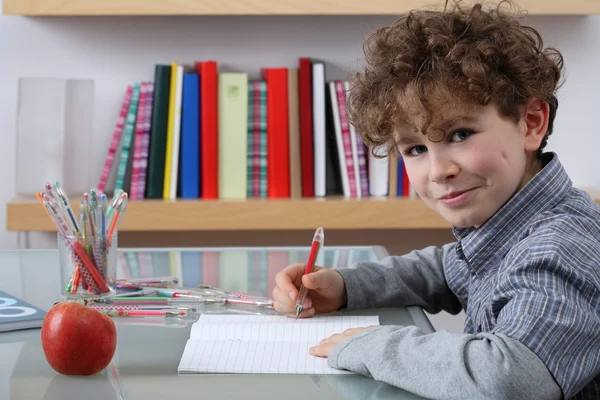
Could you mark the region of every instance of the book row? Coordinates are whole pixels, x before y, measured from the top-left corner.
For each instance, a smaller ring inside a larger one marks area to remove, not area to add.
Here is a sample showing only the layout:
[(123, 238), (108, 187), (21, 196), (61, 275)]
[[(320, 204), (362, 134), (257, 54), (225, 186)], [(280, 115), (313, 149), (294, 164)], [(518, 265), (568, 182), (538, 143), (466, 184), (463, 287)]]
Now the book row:
[(223, 199), (317, 197), (340, 195), (349, 198), (376, 196), (413, 196), (401, 158), (374, 158), (348, 119), (347, 106), (348, 80), (325, 80), (325, 62), (300, 57), (297, 67), (264, 68), (260, 79), (250, 79), (246, 72), (219, 72), (217, 61), (197, 61), (192, 69), (177, 63), (155, 65), (154, 81), (137, 82), (127, 86), (97, 188), (101, 191), (110, 191), (107, 186), (112, 173), (115, 177), (113, 190), (126, 190), (132, 200), (147, 198), (177, 199)]

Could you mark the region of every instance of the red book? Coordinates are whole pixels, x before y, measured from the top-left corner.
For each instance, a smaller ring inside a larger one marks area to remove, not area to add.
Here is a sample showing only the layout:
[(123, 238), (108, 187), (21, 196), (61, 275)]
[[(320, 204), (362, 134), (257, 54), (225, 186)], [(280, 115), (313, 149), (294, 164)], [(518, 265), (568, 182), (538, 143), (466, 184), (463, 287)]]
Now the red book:
[(262, 71), (267, 85), (267, 196), (270, 198), (290, 198), (290, 172), (289, 149), (288, 102), (288, 73), (287, 68), (266, 68)]
[(302, 189), (302, 197), (314, 197), (314, 161), (313, 150), (312, 89), (312, 66), (310, 58), (299, 58), (299, 80), (298, 84), (299, 96), (300, 132), (301, 171)]
[(201, 179), (201, 199), (218, 199), (218, 110), (217, 63), (214, 61), (203, 61), (201, 62), (196, 62), (196, 70), (200, 76), (200, 121), (201, 125), (200, 130), (200, 149), (201, 169), (200, 173)]
[(403, 182), (402, 194), (403, 196), (408, 197), (410, 194), (410, 184), (406, 169), (405, 165), (404, 167), (403, 165), (403, 175), (402, 184)]

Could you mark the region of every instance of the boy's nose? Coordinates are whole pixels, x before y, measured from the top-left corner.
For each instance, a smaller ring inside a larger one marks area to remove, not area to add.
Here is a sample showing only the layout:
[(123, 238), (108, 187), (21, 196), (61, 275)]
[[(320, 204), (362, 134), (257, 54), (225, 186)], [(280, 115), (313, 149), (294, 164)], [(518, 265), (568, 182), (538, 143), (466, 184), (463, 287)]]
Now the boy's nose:
[(458, 165), (454, 162), (446, 157), (440, 156), (430, 156), (430, 170), (429, 177), (432, 182), (441, 183), (445, 182), (455, 177), (459, 173), (460, 169)]

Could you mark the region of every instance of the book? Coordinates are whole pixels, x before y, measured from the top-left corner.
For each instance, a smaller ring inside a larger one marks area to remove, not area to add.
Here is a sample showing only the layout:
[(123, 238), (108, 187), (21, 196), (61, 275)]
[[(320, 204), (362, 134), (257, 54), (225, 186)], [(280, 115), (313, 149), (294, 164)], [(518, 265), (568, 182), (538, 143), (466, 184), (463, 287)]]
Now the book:
[(106, 187), (116, 153), (118, 148), (130, 105), (133, 92), (133, 86), (128, 84), (122, 103), (108, 151), (108, 152), (97, 188), (99, 192), (104, 192)]
[(247, 151), (248, 107), (248, 75), (244, 73), (229, 72), (229, 73), (218, 73), (218, 144), (218, 198), (232, 200), (246, 199), (247, 195)]
[(302, 197), (301, 150), (299, 112), (299, 102), (298, 79), (299, 73), (298, 68), (288, 68), (288, 116), (289, 138), (289, 145), (290, 195), (293, 199)]
[(299, 111), (301, 158), (302, 197), (314, 197), (314, 191), (315, 187), (314, 180), (313, 132), (312, 75), (312, 63), (310, 58), (306, 57), (299, 58), (298, 79)]
[(201, 188), (200, 190), (202, 198), (206, 200), (218, 198), (218, 180), (219, 176), (218, 161), (219, 142), (218, 131), (218, 64), (213, 60), (196, 62), (196, 70), (200, 77), (200, 152)]
[(327, 119), (326, 102), (325, 63), (320, 60), (312, 60), (311, 64), (312, 68), (312, 95), (313, 147), (313, 151), (314, 175), (313, 179), (314, 185), (314, 197), (324, 197), (326, 194), (326, 163)]
[(178, 373), (258, 373), (281, 374), (353, 374), (349, 371), (336, 369), (329, 367), (327, 359), (309, 355), (309, 348), (317, 344), (324, 338), (336, 333), (340, 333), (349, 328), (373, 325), (379, 325), (379, 316), (318, 316), (310, 318), (296, 319), (283, 316), (261, 315), (230, 315), (202, 314), (193, 326), (178, 367)]
[(269, 198), (290, 198), (290, 192), (289, 124), (288, 93), (288, 68), (263, 68), (263, 77), (266, 82), (267, 91), (267, 189)]
[(188, 199), (196, 199), (200, 198), (200, 115), (199, 109), (200, 91), (200, 84), (199, 75), (194, 72), (186, 72), (183, 77), (182, 99), (181, 134), (180, 156), (181, 162), (181, 197)]
[(157, 64), (155, 68), (155, 80), (153, 98), (152, 119), (150, 133), (150, 142), (146, 183), (146, 198), (162, 198), (164, 186), (164, 178), (167, 142), (168, 126), (168, 119), (170, 100), (171, 65)]
[(128, 170), (131, 147), (133, 141), (138, 105), (140, 97), (140, 83), (134, 83), (131, 101), (128, 111), (122, 136), (123, 145), (119, 161), (114, 191), (119, 190), (126, 190), (125, 185), (125, 180)]
[(24, 329), (39, 328), (41, 327), (46, 314), (46, 312), (23, 300), (7, 293), (8, 292), (0, 291), (0, 332), (4, 332)]

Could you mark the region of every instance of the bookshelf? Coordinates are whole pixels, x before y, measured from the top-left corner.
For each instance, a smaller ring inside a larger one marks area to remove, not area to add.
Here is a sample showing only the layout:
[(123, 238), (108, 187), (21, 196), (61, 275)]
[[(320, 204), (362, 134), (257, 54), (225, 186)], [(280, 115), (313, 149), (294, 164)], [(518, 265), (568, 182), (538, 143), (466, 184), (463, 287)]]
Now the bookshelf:
[[(310, 198), (302, 199), (255, 199), (234, 201), (212, 200), (183, 200), (169, 201), (148, 199), (129, 202), (127, 212), (119, 231), (136, 232), (150, 232), (169, 231), (173, 232), (214, 231), (314, 230), (314, 226), (350, 231), (356, 231), (373, 229), (384, 230), (450, 229), (450, 225), (418, 199), (402, 198), (380, 198), (346, 199), (339, 197), (327, 197), (319, 199)], [(55, 232), (56, 228), (35, 196), (17, 196), (6, 204), (7, 231), (28, 232), (32, 231), (45, 232)], [(600, 192), (593, 190), (588, 191), (600, 205)], [(71, 207), (77, 212), (80, 199), (71, 199)]]
[[(3, 0), (3, 14), (8, 15), (41, 16), (94, 16), (141, 15), (397, 15), (415, 8), (443, 7), (443, 0), (285, 0), (172, 0), (168, 1), (164, 0)], [(587, 0), (556, 1), (538, 0), (517, 0), (519, 6), (534, 15), (573, 15), (600, 14), (600, 2)]]
[[(129, 201), (127, 212), (119, 231), (231, 231), (250, 230), (254, 231), (267, 230), (314, 230), (315, 226), (322, 226), (327, 229), (355, 230), (378, 229), (448, 229), (450, 225), (418, 199), (394, 198), (366, 198), (360, 200), (335, 197), (320, 199), (255, 199), (235, 201), (211, 200), (178, 200), (174, 201), (152, 200)], [(18, 196), (7, 203), (7, 231), (32, 231), (53, 232), (57, 229), (34, 196)], [(71, 199), (72, 209), (77, 210), (80, 199)]]

